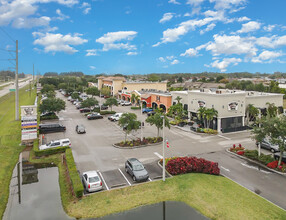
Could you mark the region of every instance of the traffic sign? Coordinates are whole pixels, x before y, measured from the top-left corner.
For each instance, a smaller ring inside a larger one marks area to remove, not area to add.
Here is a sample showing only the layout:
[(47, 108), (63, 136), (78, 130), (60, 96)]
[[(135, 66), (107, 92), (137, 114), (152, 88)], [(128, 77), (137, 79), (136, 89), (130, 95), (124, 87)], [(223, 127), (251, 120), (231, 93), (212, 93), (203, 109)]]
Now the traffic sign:
[(15, 92), (17, 90), (15, 89), (9, 89), (10, 92)]

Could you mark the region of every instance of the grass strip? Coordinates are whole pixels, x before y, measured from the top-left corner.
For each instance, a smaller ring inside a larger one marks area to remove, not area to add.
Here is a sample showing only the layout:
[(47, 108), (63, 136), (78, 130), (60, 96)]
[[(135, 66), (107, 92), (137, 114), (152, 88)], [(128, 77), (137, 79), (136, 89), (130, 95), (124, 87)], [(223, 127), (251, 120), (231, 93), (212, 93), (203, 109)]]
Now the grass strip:
[[(15, 98), (14, 93), (8, 93), (8, 94), (0, 98), (0, 218), (2, 218), (5, 210), (9, 195), (9, 185), (13, 170), (17, 162), (20, 153), (24, 147), (19, 145), (21, 141), (21, 125), (20, 121), (15, 121)], [(19, 90), (19, 105), (33, 105), (35, 99), (36, 93), (36, 89), (32, 90), (31, 97), (30, 93), (25, 91), (28, 87), (25, 87)]]

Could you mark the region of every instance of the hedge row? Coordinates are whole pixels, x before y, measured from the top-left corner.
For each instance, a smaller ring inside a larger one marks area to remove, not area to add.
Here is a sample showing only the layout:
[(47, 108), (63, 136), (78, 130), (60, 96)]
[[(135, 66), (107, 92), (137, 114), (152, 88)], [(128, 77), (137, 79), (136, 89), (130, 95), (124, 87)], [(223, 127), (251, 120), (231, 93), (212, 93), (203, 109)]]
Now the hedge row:
[(75, 194), (77, 198), (81, 198), (83, 194), (84, 190), (83, 185), (81, 181), (80, 177), (77, 171), (76, 164), (75, 164), (71, 148), (67, 149), (65, 154), (66, 156), (67, 165), (69, 172), (69, 174), (73, 188)]
[(58, 119), (58, 116), (56, 115), (52, 115), (50, 116), (40, 116), (40, 120), (47, 120)]
[(67, 148), (70, 148), (68, 147), (62, 147), (52, 148), (44, 150), (39, 150), (39, 140), (37, 140), (39, 139), (35, 140), (33, 145), (33, 149), (35, 153), (35, 156), (38, 157), (46, 156), (54, 154), (63, 153), (65, 152)]
[(100, 111), (101, 116), (102, 115), (113, 114), (117, 113), (114, 111)]
[(142, 108), (139, 106), (131, 106), (132, 111), (133, 110), (138, 110)]
[(166, 170), (172, 175), (177, 175), (187, 173), (194, 173), (192, 172), (199, 173), (204, 173), (208, 174), (219, 175), (220, 174), (220, 170), (218, 166), (218, 163), (206, 160), (202, 158), (190, 157), (179, 157), (177, 158), (173, 158), (169, 160), (166, 166)]

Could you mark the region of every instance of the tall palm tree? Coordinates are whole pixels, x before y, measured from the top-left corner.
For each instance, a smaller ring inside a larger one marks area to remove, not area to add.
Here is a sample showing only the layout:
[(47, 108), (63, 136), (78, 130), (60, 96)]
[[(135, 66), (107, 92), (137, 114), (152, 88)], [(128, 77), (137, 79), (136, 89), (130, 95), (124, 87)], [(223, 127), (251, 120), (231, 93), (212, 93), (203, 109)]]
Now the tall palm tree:
[(178, 105), (182, 99), (180, 96), (177, 96), (175, 99), (177, 101)]
[(277, 112), (278, 108), (276, 107), (274, 103), (271, 103), (267, 102), (266, 104), (268, 105), (267, 112), (267, 116), (271, 118), (277, 116)]
[(249, 104), (247, 107), (246, 112), (247, 110), (247, 124), (248, 126), (251, 119), (256, 119), (257, 115), (258, 117), (259, 111), (256, 107), (255, 108), (253, 104)]
[(205, 107), (202, 107), (198, 109), (197, 114), (198, 119), (201, 120), (202, 123), (205, 124), (204, 121), (205, 117), (205, 113), (206, 109)]
[(131, 96), (131, 103), (134, 104), (136, 95), (133, 93)]
[(138, 95), (136, 96), (135, 97), (135, 105), (139, 104), (140, 96)]
[(207, 121), (207, 128), (211, 127), (210, 126), (210, 124), (214, 117), (217, 117), (218, 113), (217, 110), (216, 110), (213, 108), (209, 108), (205, 110), (205, 117)]

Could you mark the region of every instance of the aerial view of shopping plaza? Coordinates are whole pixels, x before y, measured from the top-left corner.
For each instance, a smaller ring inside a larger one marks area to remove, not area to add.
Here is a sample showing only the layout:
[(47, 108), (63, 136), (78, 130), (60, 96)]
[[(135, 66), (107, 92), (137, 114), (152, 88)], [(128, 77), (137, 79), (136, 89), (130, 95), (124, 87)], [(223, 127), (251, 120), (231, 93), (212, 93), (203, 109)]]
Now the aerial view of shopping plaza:
[(106, 1), (56, 0), (34, 1), (11, 0), (0, 2), (0, 126), (0, 220), (58, 220), (81, 219), (124, 220), (195, 220), (218, 219), (228, 220), (263, 219), (286, 220), (286, 33), (285, 1), (209, 0), (124, 1), (112, 0)]

